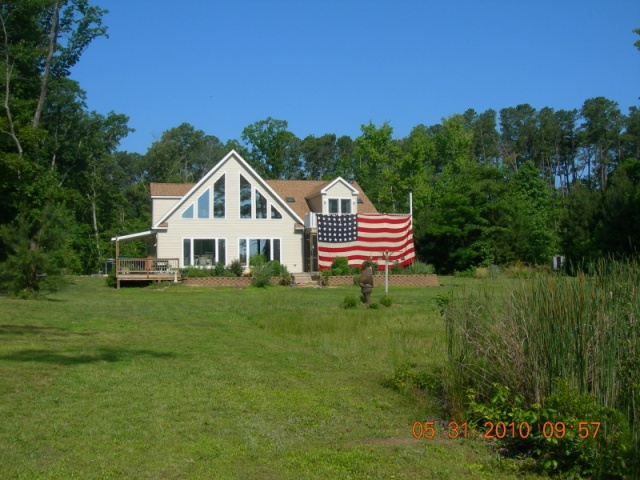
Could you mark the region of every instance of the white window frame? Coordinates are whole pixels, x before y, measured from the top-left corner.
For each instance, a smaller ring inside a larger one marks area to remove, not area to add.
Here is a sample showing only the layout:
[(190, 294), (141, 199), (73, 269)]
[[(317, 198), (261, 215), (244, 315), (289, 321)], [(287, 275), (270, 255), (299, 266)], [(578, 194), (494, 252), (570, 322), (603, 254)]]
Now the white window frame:
[[(240, 188), (238, 192), (238, 199), (239, 205), (238, 214), (240, 220), (256, 220), (263, 221), (270, 220), (279, 221), (283, 219), (284, 217), (280, 208), (270, 199), (270, 195), (267, 194), (265, 190), (257, 188), (251, 180), (241, 173), (239, 173), (238, 186), (240, 186), (241, 178), (244, 178), (249, 184), (251, 188), (250, 198), (251, 206), (251, 217), (242, 217), (241, 207)], [(265, 217), (259, 218), (257, 216), (257, 204), (256, 193), (259, 193), (266, 201), (266, 213)], [(276, 210), (280, 214), (280, 218), (272, 218), (272, 208)]]
[[(215, 249), (215, 257), (212, 261), (210, 268), (216, 264), (221, 262), (226, 265), (226, 258), (220, 260), (220, 254), (219, 241), (224, 239), (225, 245), (225, 258), (227, 255), (228, 243), (226, 237), (210, 237), (191, 236), (187, 237), (182, 237), (180, 262), (183, 268), (186, 267), (203, 267), (195, 264), (194, 251), (194, 240), (209, 240), (214, 241)], [(189, 264), (184, 264), (184, 243), (186, 239), (190, 241), (190, 252)]]
[[(243, 240), (245, 241), (246, 249), (246, 256), (244, 264), (245, 269), (249, 269), (251, 252), (250, 245), (251, 240), (268, 240), (270, 243), (270, 252), (272, 258), (268, 258), (267, 261), (277, 260), (282, 263), (283, 254), (282, 247), (283, 243), (281, 237), (239, 237), (237, 245), (238, 249), (238, 260), (241, 256), (241, 249), (240, 245)], [(279, 241), (279, 257), (281, 258), (275, 259), (273, 258), (275, 249), (274, 246), (274, 241)]]
[[(346, 213), (347, 214), (354, 213), (353, 202), (353, 198), (339, 197), (332, 197), (328, 198), (327, 207), (327, 213), (332, 214), (342, 214)], [(335, 201), (338, 202), (338, 212), (331, 212), (330, 209), (331, 201)], [(344, 201), (348, 201), (350, 210), (349, 212), (343, 212), (342, 203)]]

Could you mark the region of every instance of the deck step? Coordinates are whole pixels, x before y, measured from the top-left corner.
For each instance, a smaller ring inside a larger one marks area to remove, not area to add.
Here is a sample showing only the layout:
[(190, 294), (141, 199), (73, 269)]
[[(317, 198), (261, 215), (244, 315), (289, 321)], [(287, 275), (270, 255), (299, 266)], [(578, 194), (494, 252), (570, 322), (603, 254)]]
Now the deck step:
[(309, 273), (308, 271), (303, 273), (296, 273), (292, 274), (292, 283), (296, 285), (317, 285), (318, 281), (312, 278), (318, 274)]

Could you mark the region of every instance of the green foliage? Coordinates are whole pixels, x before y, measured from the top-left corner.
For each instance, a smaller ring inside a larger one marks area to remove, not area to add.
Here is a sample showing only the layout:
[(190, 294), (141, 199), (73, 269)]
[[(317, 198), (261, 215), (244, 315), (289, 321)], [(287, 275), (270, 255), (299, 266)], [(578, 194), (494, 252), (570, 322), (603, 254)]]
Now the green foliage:
[(393, 374), (385, 377), (383, 383), (386, 387), (391, 388), (401, 393), (410, 394), (414, 394), (417, 390), (428, 394), (439, 399), (444, 395), (443, 370), (431, 368), (425, 369), (418, 368), (416, 364), (407, 362), (395, 368)]
[(403, 269), (398, 261), (395, 261), (389, 270), (389, 273), (393, 275), (397, 275), (402, 274), (404, 273), (404, 269)]
[(454, 271), (454, 276), (458, 278), (475, 278), (476, 276), (476, 268), (474, 267), (470, 267), (466, 269), (461, 271)]
[(435, 268), (432, 264), (428, 264), (418, 260), (416, 260), (404, 269), (403, 273), (411, 275), (426, 275), (435, 274)]
[(266, 263), (256, 265), (252, 270), (251, 277), (251, 284), (256, 287), (263, 288), (267, 287), (269, 285), (272, 274), (272, 269), (270, 265)]
[[(486, 422), (496, 425), (501, 422), (507, 426), (507, 433), (500, 442), (510, 455), (531, 455), (537, 460), (539, 469), (548, 473), (569, 473), (580, 478), (626, 478), (634, 461), (629, 454), (631, 449), (631, 439), (628, 428), (620, 412), (598, 405), (592, 396), (578, 393), (576, 388), (565, 381), (558, 381), (555, 393), (544, 400), (543, 405), (537, 404), (526, 405), (522, 396), (512, 394), (508, 387), (494, 384), (494, 392), (490, 399), (479, 399), (473, 388), (468, 391), (468, 410), (465, 417), (469, 422), (484, 433), (491, 431)], [(597, 435), (595, 423), (599, 423)], [(492, 431), (494, 437), (498, 432)]]
[[(495, 396), (495, 383), (506, 386), (526, 404), (549, 405), (572, 421), (601, 421), (597, 418), (579, 418), (566, 404), (571, 397), (582, 398), (581, 403), (587, 395), (598, 409), (591, 412), (608, 421), (613, 443), (598, 443), (598, 450), (615, 459), (626, 459), (622, 470), (630, 468), (640, 449), (637, 438), (640, 427), (637, 403), (640, 393), (637, 371), (640, 364), (640, 333), (638, 322), (632, 321), (640, 312), (640, 301), (637, 295), (637, 286), (640, 281), (640, 265), (637, 260), (616, 261), (608, 259), (589, 266), (589, 276), (580, 271), (576, 277), (560, 276), (537, 273), (519, 281), (509, 291), (497, 295), (487, 291), (454, 298), (446, 312), (448, 353), (451, 371), (450, 404), (459, 409), (464, 400), (459, 397), (466, 388), (472, 387), (480, 399)], [(598, 465), (587, 466), (584, 462), (590, 454), (570, 452), (564, 457), (554, 449), (552, 467), (559, 468), (576, 458), (580, 470), (617, 471), (599, 458)], [(566, 381), (576, 391), (568, 394), (559, 380)]]
[(368, 268), (371, 268), (374, 275), (377, 273), (378, 269), (378, 262), (370, 258), (370, 259), (365, 260), (362, 265), (362, 270), (364, 270)]
[(341, 304), (341, 307), (345, 309), (350, 309), (354, 308), (358, 305), (358, 301), (356, 297), (352, 295), (347, 295), (349, 296), (345, 296)]
[(0, 266), (0, 287), (12, 294), (26, 298), (34, 297), (44, 292), (58, 290), (63, 283), (60, 273), (61, 267), (57, 253), (64, 248), (67, 238), (67, 232), (66, 225), (69, 225), (69, 215), (61, 205), (46, 204), (40, 218), (34, 219), (32, 215), (22, 211), (10, 225), (0, 226), (0, 241), (6, 246), (7, 258)]
[(331, 265), (331, 274), (336, 276), (343, 275), (348, 275), (351, 270), (348, 263), (348, 259), (345, 257), (336, 257), (333, 261)]
[(439, 311), (441, 316), (444, 316), (449, 306), (451, 299), (450, 297), (446, 295), (439, 294), (434, 297), (434, 301)]
[(382, 305), (385, 307), (391, 307), (393, 303), (393, 301), (392, 297), (388, 295), (385, 295), (381, 297), (379, 301), (381, 305)]
[(228, 266), (227, 268), (229, 272), (238, 277), (242, 276), (244, 272), (244, 265), (241, 261), (240, 259), (234, 259)]

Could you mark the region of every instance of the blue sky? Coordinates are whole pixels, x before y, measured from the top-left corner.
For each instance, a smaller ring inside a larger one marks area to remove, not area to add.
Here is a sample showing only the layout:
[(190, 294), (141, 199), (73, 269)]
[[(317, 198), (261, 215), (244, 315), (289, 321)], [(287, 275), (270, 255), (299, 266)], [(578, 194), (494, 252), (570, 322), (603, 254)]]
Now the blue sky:
[(640, 27), (640, 0), (567, 1), (472, 0), (313, 0), (92, 0), (110, 12), (104, 18), (110, 36), (93, 41), (71, 74), (87, 93), (88, 108), (104, 114), (113, 111), (130, 116), (129, 126), (137, 130), (122, 142), (121, 150), (144, 153), (165, 131), (186, 122), (222, 140), (239, 139), (245, 126), (269, 117), (288, 121), (289, 130), (299, 137), (329, 133), (358, 137), (361, 124), (389, 122), (397, 138), (406, 136), (416, 124), (434, 125), (444, 118), (471, 108), (479, 112), (530, 103), (534, 108), (579, 109), (585, 100), (601, 95), (618, 103), (624, 112), (640, 103), (640, 52), (632, 44), (640, 38), (631, 31)]

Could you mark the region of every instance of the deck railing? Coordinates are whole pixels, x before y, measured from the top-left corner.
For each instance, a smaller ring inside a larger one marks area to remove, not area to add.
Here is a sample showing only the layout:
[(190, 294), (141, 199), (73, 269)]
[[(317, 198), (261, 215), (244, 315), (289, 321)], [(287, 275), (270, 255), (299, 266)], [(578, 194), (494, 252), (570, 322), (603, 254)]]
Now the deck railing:
[(179, 258), (123, 258), (121, 257), (116, 260), (116, 271), (117, 275), (141, 275), (145, 276), (160, 275), (168, 275), (179, 271)]

